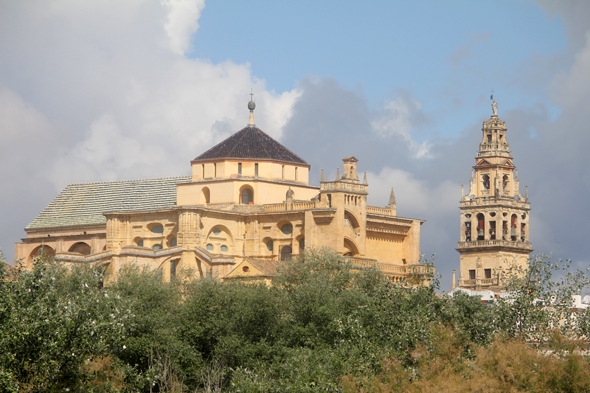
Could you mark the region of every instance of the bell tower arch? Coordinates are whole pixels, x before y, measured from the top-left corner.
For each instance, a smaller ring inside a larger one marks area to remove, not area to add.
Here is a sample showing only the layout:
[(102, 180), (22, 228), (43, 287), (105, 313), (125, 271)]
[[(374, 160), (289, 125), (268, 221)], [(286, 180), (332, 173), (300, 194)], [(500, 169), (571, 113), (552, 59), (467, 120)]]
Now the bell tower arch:
[(472, 171), (468, 193), (464, 195), (463, 189), (460, 204), (460, 239), (457, 250), (460, 255), (460, 274), (458, 286), (470, 289), (498, 289), (502, 287), (501, 271), (514, 263), (525, 266), (532, 250), (529, 238), (529, 220), (530, 204), (527, 195), (523, 196), (520, 192), (518, 175), (506, 136), (507, 130), (506, 123), (497, 116), (497, 104), (494, 100), (492, 104), (493, 115), (483, 123), (482, 138)]

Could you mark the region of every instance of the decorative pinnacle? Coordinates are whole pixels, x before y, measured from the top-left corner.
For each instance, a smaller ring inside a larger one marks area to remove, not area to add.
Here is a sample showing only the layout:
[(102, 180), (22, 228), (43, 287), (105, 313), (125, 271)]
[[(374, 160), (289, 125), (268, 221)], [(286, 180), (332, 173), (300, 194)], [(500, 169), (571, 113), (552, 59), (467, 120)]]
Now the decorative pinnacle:
[(325, 182), (324, 170), (322, 167), (321, 178), (321, 182)]
[(250, 111), (250, 115), (248, 123), (249, 128), (250, 127), (254, 127), (255, 125), (254, 117), (253, 112), (256, 106), (254, 101), (253, 100), (253, 95), (254, 95), (251, 90), (250, 96), (251, 94), (251, 99), (249, 103), (248, 104), (248, 108)]
[(340, 176), (339, 167), (337, 169), (336, 180), (340, 180)]
[(364, 173), (364, 178), (363, 185), (368, 185), (367, 176), (366, 170)]
[(396, 200), (393, 188), (391, 190), (389, 201), (389, 206), (396, 206)]

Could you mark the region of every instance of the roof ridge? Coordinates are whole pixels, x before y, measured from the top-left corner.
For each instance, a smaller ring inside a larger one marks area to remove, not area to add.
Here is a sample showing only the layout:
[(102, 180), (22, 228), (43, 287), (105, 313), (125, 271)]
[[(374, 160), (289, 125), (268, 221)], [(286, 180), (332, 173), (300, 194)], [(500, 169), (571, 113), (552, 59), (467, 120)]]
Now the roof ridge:
[(66, 188), (70, 186), (83, 185), (103, 184), (124, 183), (138, 182), (154, 180), (161, 180), (184, 179), (190, 179), (192, 175), (188, 175), (184, 176), (167, 177), (159, 178), (136, 179), (128, 180), (120, 180), (108, 181), (98, 182), (76, 183), (71, 183), (66, 185)]

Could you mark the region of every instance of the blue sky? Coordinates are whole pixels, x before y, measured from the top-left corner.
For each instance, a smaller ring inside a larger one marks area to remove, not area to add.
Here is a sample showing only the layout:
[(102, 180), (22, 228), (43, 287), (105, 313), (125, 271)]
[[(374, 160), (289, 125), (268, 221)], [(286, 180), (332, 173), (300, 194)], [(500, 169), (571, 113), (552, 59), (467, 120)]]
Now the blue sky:
[[(226, 60), (250, 64), (253, 75), (266, 81), (267, 88), (278, 92), (293, 89), (302, 77), (308, 74), (333, 78), (349, 89), (360, 89), (371, 108), (377, 108), (382, 101), (396, 96), (401, 91), (408, 92), (421, 103), (424, 110), (443, 117), (444, 123), (429, 129), (450, 137), (458, 137), (459, 130), (453, 126), (458, 117), (473, 121), (489, 110), (481, 105), (493, 88), (504, 109), (523, 104), (530, 105), (540, 102), (548, 106), (550, 100), (514, 80), (514, 70), (536, 54), (549, 57), (563, 53), (567, 42), (559, 16), (550, 18), (532, 2), (519, 1), (405, 2), (382, 1), (368, 2), (315, 1), (303, 2), (269, 2), (211, 2), (206, 5), (198, 33), (192, 38), (193, 48), (189, 56), (208, 59), (215, 63)], [(462, 101), (453, 106), (448, 100), (457, 97)]]
[(245, 125), (250, 88), (255, 92), (257, 125), (312, 164), (311, 183), (316, 185), (322, 168), (332, 177), (344, 156), (356, 155), (360, 172), (368, 171), (370, 204), (386, 205), (391, 186), (395, 189), (399, 215), (427, 220), (422, 232), (422, 252), (437, 255), (437, 269), (443, 276), (443, 289), (449, 289), (451, 270), (458, 267), (458, 209), (461, 184), (467, 184), (481, 135), (481, 123), (491, 115), (490, 98), (491, 88), (508, 128), (508, 138), (523, 188), (528, 184), (531, 203), (531, 237), (535, 251), (573, 259), (577, 268), (590, 266), (586, 219), (590, 214), (590, 169), (585, 148), (590, 142), (586, 124), (590, 123), (590, 2), (585, 0), (487, 1), (257, 1), (149, 0), (56, 1), (48, 2), (0, 2), (0, 156), (0, 248), (11, 261), (15, 242), (25, 236), (23, 229), (67, 184), (184, 175), (190, 173), (190, 160)]

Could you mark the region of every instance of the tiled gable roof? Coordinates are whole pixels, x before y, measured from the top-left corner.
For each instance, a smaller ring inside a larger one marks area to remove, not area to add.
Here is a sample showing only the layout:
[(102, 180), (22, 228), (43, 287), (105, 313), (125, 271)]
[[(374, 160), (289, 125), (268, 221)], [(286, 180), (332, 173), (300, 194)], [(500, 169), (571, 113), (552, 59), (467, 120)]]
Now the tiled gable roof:
[(251, 263), (255, 267), (259, 270), (265, 275), (270, 276), (274, 276), (276, 271), (278, 267), (281, 263), (280, 261), (269, 260), (253, 259), (247, 259), (246, 261)]
[(256, 127), (252, 127), (248, 126), (234, 134), (197, 157), (196, 156), (195, 161), (201, 160), (222, 159), (259, 159), (281, 161), (308, 165), (305, 161), (268, 135)]
[(49, 228), (81, 225), (102, 224), (106, 223), (104, 212), (153, 210), (173, 207), (176, 203), (176, 184), (190, 182), (191, 176), (183, 177), (94, 183), (68, 185), (29, 225), (25, 229)]

